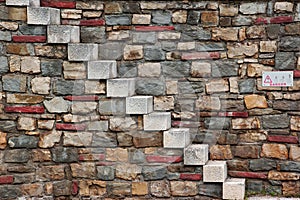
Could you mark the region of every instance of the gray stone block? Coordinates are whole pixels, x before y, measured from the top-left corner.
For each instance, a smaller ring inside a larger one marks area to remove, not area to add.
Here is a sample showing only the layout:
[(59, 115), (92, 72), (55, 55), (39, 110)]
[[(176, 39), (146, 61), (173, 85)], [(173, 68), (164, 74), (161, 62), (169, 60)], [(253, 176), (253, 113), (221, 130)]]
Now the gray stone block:
[[(123, 55), (123, 51), (125, 44), (121, 42), (110, 42), (103, 44), (99, 44), (99, 59), (102, 60), (118, 60), (122, 59)], [(121, 65), (124, 64), (123, 62)], [(89, 37), (91, 37), (90, 35)]]
[(80, 28), (77, 26), (58, 25), (49, 25), (47, 28), (47, 35), (48, 43), (79, 43), (80, 41)]
[(27, 10), (27, 24), (45, 25), (56, 24), (60, 24), (60, 10), (58, 9), (46, 7), (40, 7), (36, 8), (32, 7), (28, 7)]
[(163, 166), (144, 166), (142, 169), (142, 174), (144, 178), (144, 180), (148, 181), (149, 180), (157, 180), (164, 179), (167, 175), (167, 169)]
[(11, 41), (12, 39), (12, 37), (11, 32), (7, 31), (0, 31), (0, 41)]
[(88, 79), (109, 79), (117, 77), (117, 65), (116, 61), (89, 61), (87, 67), (88, 65)]
[(184, 164), (187, 165), (205, 165), (208, 160), (209, 145), (207, 144), (193, 144), (184, 149)]
[(147, 114), (153, 111), (153, 97), (151, 96), (136, 96), (132, 97), (127, 97), (126, 100), (126, 114)]
[(167, 131), (164, 131), (163, 136), (164, 136), (163, 141), (164, 148), (184, 148), (188, 146), (191, 142), (189, 129), (187, 128), (173, 128)]
[(51, 150), (52, 156), (53, 161), (59, 163), (66, 163), (77, 162), (78, 160), (78, 153), (76, 149), (72, 148), (60, 147), (56, 147), (58, 148), (54, 148)]
[(108, 131), (108, 121), (92, 121), (90, 122), (89, 122), (88, 126), (88, 130), (91, 131)]
[(137, 67), (138, 65), (138, 63), (134, 62), (127, 62), (125, 63), (121, 63), (118, 67), (118, 73), (119, 77), (136, 77), (138, 73)]
[(157, 96), (166, 94), (165, 93), (165, 83), (163, 80), (157, 79), (138, 79), (136, 83), (136, 93), (142, 95), (152, 95)]
[(23, 25), (19, 25), (19, 29), (20, 33), (22, 33), (24, 35), (46, 35), (47, 28), (45, 26), (33, 25), (21, 24)]
[(169, 112), (155, 112), (147, 115), (144, 115), (143, 122), (144, 120), (144, 131), (155, 131), (168, 130), (170, 127), (171, 129), (171, 113)]
[(33, 136), (25, 135), (20, 135), (22, 136), (14, 137), (9, 138), (8, 143), (11, 148), (37, 148), (38, 144), (38, 138)]
[(54, 83), (53, 89), (53, 93), (57, 95), (79, 95), (84, 93), (84, 82), (82, 81), (70, 81), (60, 80), (56, 80)]
[(152, 22), (156, 24), (169, 24), (171, 23), (171, 19), (172, 15), (170, 12), (171, 11), (153, 11), (152, 14)]
[(132, 78), (128, 79), (122, 78), (120, 79), (115, 79), (107, 80), (107, 96), (110, 97), (128, 97), (134, 95), (135, 91), (135, 79)]
[(163, 74), (166, 77), (176, 78), (187, 77), (190, 75), (191, 64), (187, 62), (163, 62), (161, 63)]
[(200, 11), (195, 11), (193, 10), (188, 12), (187, 23), (193, 25), (197, 25), (200, 19), (200, 15), (201, 15)]
[(228, 178), (223, 184), (223, 199), (238, 199), (243, 200), (245, 195), (245, 179), (235, 178)]
[(15, 92), (26, 92), (26, 88), (27, 88), (26, 83), (27, 79), (26, 76), (20, 75), (4, 75), (3, 77), (2, 75), (2, 79), (3, 89), (4, 91)]
[[(80, 28), (80, 32), (81, 42), (84, 43), (104, 43), (106, 40), (106, 36), (105, 27), (85, 27), (85, 26)], [(108, 59), (107, 57), (106, 59)]]
[(62, 72), (62, 68), (63, 62), (62, 60), (51, 59), (42, 59), (41, 62), (41, 67), (42, 75), (44, 76), (53, 77), (57, 76), (61, 76)]
[(131, 23), (131, 16), (129, 15), (109, 15), (105, 16), (105, 21), (107, 25), (130, 25)]
[(222, 182), (222, 183), (226, 180), (227, 176), (227, 168), (226, 161), (209, 161), (203, 168), (203, 181), (206, 182)]
[(97, 132), (93, 134), (92, 146), (95, 147), (99, 147), (103, 148), (110, 147), (117, 147), (117, 140), (116, 135), (115, 133), (101, 132)]
[(96, 44), (78, 44), (72, 43), (74, 44), (68, 44), (68, 57), (69, 61), (94, 61), (98, 59), (98, 45)]
[(289, 126), (290, 118), (287, 114), (284, 114), (280, 115), (268, 115), (262, 116), (263, 128), (268, 129), (284, 128), (288, 128)]
[(156, 40), (156, 33), (154, 32), (137, 32), (133, 33), (133, 43), (140, 44), (155, 44)]
[(232, 61), (225, 61), (223, 59), (221, 63), (221, 61), (217, 61), (211, 62), (212, 68), (212, 76), (215, 77), (225, 77), (234, 76), (238, 76), (239, 65), (234, 60)]
[(278, 47), (279, 45), (279, 50), (282, 51), (300, 51), (300, 37), (298, 37), (286, 36), (281, 38)]
[(0, 74), (3, 74), (9, 71), (8, 62), (7, 61), (7, 57), (1, 56), (0, 57)]
[(4, 152), (3, 161), (7, 163), (25, 163), (29, 161), (30, 157), (30, 152), (29, 150), (19, 149), (15, 149), (13, 150), (8, 150)]
[(6, 5), (13, 6), (29, 6), (30, 5), (30, 1), (28, 0), (6, 0)]
[(112, 99), (101, 99), (99, 102), (99, 111), (101, 115), (124, 115), (125, 113), (125, 99), (121, 98), (120, 99), (114, 98)]
[(146, 46), (148, 47), (144, 47), (144, 59), (148, 61), (160, 61), (165, 60), (165, 53), (160, 47), (156, 46)]
[(282, 70), (291, 70), (295, 69), (296, 65), (296, 60), (295, 56), (293, 52), (277, 52), (275, 56), (275, 69)]
[(115, 171), (114, 167), (108, 166), (98, 166), (97, 169), (97, 178), (101, 180), (107, 181), (111, 181), (114, 180), (115, 176)]
[(255, 79), (244, 79), (246, 80), (242, 80), (238, 82), (238, 84), (239, 90), (241, 94), (249, 93), (253, 93), (255, 90), (256, 82), (255, 84)]

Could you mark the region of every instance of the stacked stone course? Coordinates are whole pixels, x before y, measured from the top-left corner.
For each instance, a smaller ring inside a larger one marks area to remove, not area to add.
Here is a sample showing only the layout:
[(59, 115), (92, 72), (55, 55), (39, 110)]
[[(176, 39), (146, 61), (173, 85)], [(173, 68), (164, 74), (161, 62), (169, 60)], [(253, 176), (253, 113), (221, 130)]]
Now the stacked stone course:
[[(300, 65), (300, 3), (274, 0), (263, 1), (120, 1), (30, 0), (0, 0), (0, 199), (52, 200), (79, 199), (243, 199), (246, 194), (267, 194), (281, 196), (300, 196), (299, 183), (300, 152), (299, 143), (300, 119), (299, 115)], [(266, 71), (293, 71), (294, 83), (293, 87), (262, 87), (262, 74)]]

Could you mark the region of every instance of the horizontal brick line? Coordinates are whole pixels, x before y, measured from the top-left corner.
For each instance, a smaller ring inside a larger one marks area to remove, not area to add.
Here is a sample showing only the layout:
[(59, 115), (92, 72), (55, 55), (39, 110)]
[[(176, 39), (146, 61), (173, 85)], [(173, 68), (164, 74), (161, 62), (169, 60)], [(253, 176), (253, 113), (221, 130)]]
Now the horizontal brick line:
[(219, 112), (218, 115), (220, 117), (243, 117), (247, 118), (249, 116), (248, 112)]
[(37, 114), (42, 114), (46, 111), (45, 110), (43, 106), (6, 106), (4, 110), (6, 111), (4, 112), (11, 113), (20, 113)]
[(202, 180), (202, 175), (200, 174), (180, 174), (180, 179), (185, 180), (197, 181)]
[(175, 27), (173, 26), (136, 26), (135, 29), (137, 31), (166, 31), (175, 30)]
[(86, 95), (88, 96), (68, 96), (64, 97), (65, 100), (74, 101), (98, 101), (99, 99), (99, 97), (98, 96), (90, 95), (92, 96)]
[(96, 19), (98, 20), (81, 20), (79, 24), (81, 26), (101, 26), (105, 25), (105, 20), (101, 19)]
[(62, 8), (76, 8), (76, 2), (68, 2), (60, 1), (46, 0), (42, 0), (41, 2), (41, 6), (43, 7), (47, 7)]
[(62, 130), (77, 131), (81, 131), (85, 130), (86, 126), (85, 124), (69, 124), (61, 123), (57, 123), (56, 125), (56, 129), (58, 130)]
[(289, 23), (294, 21), (293, 18), (293, 16), (276, 16), (278, 17), (268, 18), (259, 17), (255, 20), (255, 24), (274, 24), (285, 23)]
[(190, 60), (207, 59), (219, 59), (220, 57), (220, 53), (218, 52), (194, 52), (190, 53), (183, 53), (181, 59), (184, 60)]
[(40, 36), (24, 35), (15, 35), (17, 36), (12, 36), (13, 41), (16, 42), (21, 42), (36, 43), (34, 42), (38, 43), (42, 43), (46, 42), (47, 38), (46, 36)]
[(294, 144), (298, 144), (299, 141), (297, 136), (291, 136), (275, 135), (271, 135), (269, 136), (268, 137), (268, 141), (273, 142), (288, 143)]
[(294, 70), (294, 77), (296, 78), (300, 78), (300, 70)]
[(246, 178), (262, 179), (266, 179), (268, 178), (268, 174), (263, 172), (253, 172), (237, 171), (229, 171), (228, 173), (231, 177)]
[(183, 160), (181, 156), (161, 156), (151, 155), (146, 157), (147, 162), (154, 163), (178, 163), (182, 161)]
[(8, 176), (0, 176), (0, 184), (9, 184), (13, 183), (14, 179), (15, 178), (11, 175), (6, 175)]

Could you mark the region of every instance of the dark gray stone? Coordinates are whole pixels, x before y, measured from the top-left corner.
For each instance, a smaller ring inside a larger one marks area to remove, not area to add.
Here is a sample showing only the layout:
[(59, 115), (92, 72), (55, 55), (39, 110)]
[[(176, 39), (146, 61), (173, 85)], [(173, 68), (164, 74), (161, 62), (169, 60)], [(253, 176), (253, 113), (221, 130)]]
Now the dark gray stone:
[(8, 18), (8, 7), (6, 6), (0, 6), (0, 19), (3, 20), (7, 20)]
[(108, 99), (102, 100), (102, 98), (99, 102), (99, 113), (102, 115), (124, 115), (126, 110), (125, 109), (125, 99)]
[(24, 135), (20, 135), (22, 136), (14, 137), (9, 138), (9, 139), (8, 143), (11, 148), (37, 148), (38, 144), (38, 138), (34, 136)]
[[(35, 173), (31, 173), (25, 174), (27, 173), (23, 173), (19, 174), (14, 174), (14, 184), (23, 184), (35, 182), (36, 178), (35, 180), (36, 176)], [(19, 171), (18, 173), (20, 173)]]
[(54, 182), (53, 185), (53, 192), (54, 196), (67, 196), (71, 195), (72, 187), (72, 181), (64, 180), (62, 181)]
[(42, 59), (41, 62), (41, 67), (42, 75), (45, 76), (53, 77), (58, 76), (58, 77), (62, 75), (62, 68), (63, 62), (62, 60), (52, 59)]
[(107, 181), (111, 181), (114, 180), (115, 176), (115, 171), (114, 167), (108, 166), (98, 166), (97, 169), (97, 178), (101, 180)]
[(164, 179), (167, 175), (167, 169), (165, 167), (161, 166), (144, 166), (142, 169), (142, 174), (144, 178), (144, 180), (148, 181), (151, 180), (157, 180)]
[(164, 41), (162, 43), (161, 41), (162, 49), (162, 50), (169, 51), (171, 51), (176, 50), (177, 46), (176, 47), (176, 43), (172, 42)]
[(104, 43), (106, 40), (106, 36), (105, 27), (81, 27), (80, 32), (81, 42), (84, 43)]
[(234, 61), (228, 61), (221, 60), (223, 61), (217, 61), (211, 62), (212, 70), (212, 77), (223, 77), (238, 76), (239, 65), (233, 60)]
[(212, 118), (206, 118), (204, 124), (205, 122), (205, 126), (207, 129), (214, 130), (226, 130), (230, 128), (230, 119), (228, 118), (210, 117)]
[(245, 105), (243, 100), (235, 100), (227, 99), (225, 100), (221, 100), (221, 106), (222, 110), (231, 111), (244, 111), (246, 109), (245, 106)]
[(267, 195), (278, 196), (280, 196), (282, 193), (282, 186), (276, 186), (266, 185), (265, 187), (265, 191)]
[(15, 132), (17, 131), (16, 124), (14, 121), (0, 121), (0, 131), (5, 132)]
[[(293, 52), (277, 52), (275, 56), (275, 69), (284, 70), (295, 69), (296, 65), (295, 66), (296, 60), (295, 56)], [(300, 43), (299, 44), (300, 46)]]
[(61, 147), (59, 147), (51, 149), (52, 157), (53, 161), (59, 163), (66, 163), (77, 162), (78, 160), (78, 154), (77, 149)]
[(255, 180), (247, 180), (246, 184), (246, 188), (247, 192), (252, 193), (250, 194), (257, 193), (261, 193), (263, 190), (263, 181)]
[(155, 44), (156, 40), (156, 33), (154, 32), (134, 32), (132, 38), (133, 36), (133, 43), (142, 44)]
[(94, 133), (92, 142), (92, 146), (95, 147), (99, 147), (103, 148), (110, 147), (116, 147), (117, 145), (117, 138), (115, 133), (97, 132), (99, 133)]
[(29, 161), (30, 157), (30, 151), (22, 149), (17, 149), (13, 150), (6, 150), (4, 154), (4, 162), (9, 163), (25, 163)]
[(142, 95), (152, 95), (157, 96), (166, 94), (165, 93), (165, 83), (163, 80), (157, 79), (140, 79), (136, 81), (136, 93)]
[(270, 159), (266, 159), (262, 158), (261, 159), (257, 159), (251, 160), (249, 162), (249, 166), (250, 170), (255, 171), (268, 171), (274, 169), (276, 169), (276, 161)]
[(39, 26), (33, 25), (21, 24), (23, 25), (19, 25), (19, 30), (22, 35), (46, 35), (46, 26)]
[(266, 115), (262, 117), (263, 127), (264, 128), (268, 129), (284, 128), (288, 128), (289, 126), (290, 117), (286, 114), (281, 114), (283, 115)]
[(273, 109), (277, 110), (290, 111), (294, 110), (295, 111), (299, 111), (300, 109), (300, 105), (297, 101), (281, 100), (279, 101), (275, 101), (273, 104)]
[[(22, 186), (16, 185), (2, 185), (4, 186), (0, 186), (0, 199), (17, 199), (23, 195), (22, 192), (21, 188), (20, 187)], [(0, 11), (0, 15), (1, 17), (1, 13)]]
[(222, 184), (218, 183), (202, 183), (202, 181), (199, 185), (199, 194), (201, 195), (217, 198), (222, 198)]
[(125, 78), (133, 77), (137, 77), (137, 67), (139, 64), (140, 63), (132, 62), (122, 62), (118, 67), (118, 71), (119, 77), (127, 77)]
[(135, 14), (142, 13), (138, 2), (127, 2), (123, 4), (123, 13), (130, 13)]
[(1, 31), (0, 29), (0, 41), (11, 41), (12, 39), (12, 37), (11, 32), (7, 31)]
[(4, 91), (15, 92), (26, 92), (26, 76), (20, 75), (4, 75), (3, 77), (2, 75), (2, 79), (3, 89)]
[(161, 64), (164, 77), (180, 78), (184, 77), (188, 77), (190, 74), (190, 70), (191, 66), (190, 63), (186, 62), (162, 62)]
[(239, 90), (239, 91), (241, 94), (246, 93), (253, 93), (255, 88), (255, 79), (244, 79), (246, 80), (242, 80), (238, 82)]
[(226, 27), (231, 26), (232, 19), (230, 18), (232, 17), (220, 17), (219, 22), (220, 26), (222, 26)]
[(266, 30), (267, 34), (270, 39), (277, 39), (280, 33), (280, 26), (281, 28), (280, 24), (271, 24), (273, 25), (268, 25), (266, 28)]
[(194, 41), (196, 40), (200, 41), (205, 40), (210, 40), (211, 38), (211, 33), (209, 30), (203, 29), (204, 28), (198, 26), (182, 25), (177, 25), (176, 28), (176, 30), (182, 32), (182, 34), (181, 36), (183, 41)]
[(282, 51), (300, 51), (300, 37), (296, 37), (289, 36), (285, 37), (282, 37), (279, 43), (279, 50)]
[(139, 149), (129, 149), (129, 162), (135, 164), (141, 164), (145, 162), (145, 155), (143, 151)]
[(3, 44), (0, 44), (0, 55), (4, 55), (5, 53), (5, 49)]
[(199, 51), (203, 51), (207, 52), (214, 51), (226, 51), (226, 44), (222, 42), (201, 42), (196, 44), (196, 50)]
[(247, 26), (252, 25), (252, 19), (253, 21), (252, 17), (248, 16), (239, 15), (235, 17), (232, 20), (232, 25), (235, 26)]
[(106, 25), (131, 25), (131, 15), (127, 15), (123, 14), (124, 15), (109, 15), (105, 16), (105, 19)]
[(193, 25), (197, 25), (199, 22), (201, 13), (198, 11), (191, 10), (193, 11), (189, 11), (188, 14), (187, 20), (187, 24)]
[(54, 94), (59, 95), (79, 95), (84, 93), (84, 82), (82, 81), (69, 81), (61, 80), (57, 80), (54, 82), (54, 86), (53, 90)]
[(203, 92), (205, 87), (203, 82), (193, 82), (183, 81), (185, 82), (180, 81), (179, 83), (178, 81), (178, 90), (180, 94), (194, 94), (201, 93)]
[(110, 43), (100, 44), (99, 47), (99, 55), (98, 55), (100, 60), (118, 60), (122, 59), (124, 46), (124, 43), (120, 42), (108, 42)]
[(160, 47), (154, 46), (146, 46), (148, 47), (144, 47), (144, 59), (147, 61), (160, 61), (165, 60), (165, 53)]
[(171, 19), (172, 15), (170, 11), (163, 11), (159, 10), (157, 11), (153, 11), (152, 14), (152, 22), (156, 24), (164, 24), (166, 25), (171, 23)]
[(0, 75), (1, 75), (8, 72), (9, 70), (7, 59), (7, 57), (1, 56), (0, 57)]
[(279, 166), (280, 171), (285, 171), (300, 172), (300, 164), (299, 162), (291, 161), (284, 161), (280, 162), (278, 166)]
[(196, 102), (192, 99), (187, 99), (182, 98), (178, 99), (175, 105), (175, 111), (183, 112), (184, 111), (188, 111), (193, 112), (195, 110), (194, 106), (194, 102)]

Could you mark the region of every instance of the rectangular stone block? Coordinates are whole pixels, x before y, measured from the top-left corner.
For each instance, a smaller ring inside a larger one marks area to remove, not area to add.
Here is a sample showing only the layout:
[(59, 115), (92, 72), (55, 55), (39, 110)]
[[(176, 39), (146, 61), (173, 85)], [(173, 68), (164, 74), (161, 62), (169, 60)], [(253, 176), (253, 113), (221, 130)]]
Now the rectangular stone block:
[(114, 98), (110, 99), (101, 99), (99, 102), (99, 113), (102, 115), (125, 115), (125, 99), (123, 98)]
[(169, 112), (156, 112), (145, 115), (144, 116), (143, 120), (144, 124), (144, 130), (147, 131), (152, 131), (169, 130), (167, 129), (171, 128), (171, 113)]
[(72, 43), (74, 44), (68, 44), (68, 57), (69, 61), (90, 61), (97, 60), (98, 58), (98, 45), (96, 44), (78, 44)]
[(30, 24), (43, 25), (56, 24), (60, 24), (60, 10), (58, 9), (46, 7), (37, 7), (39, 8), (32, 7), (28, 7), (27, 10), (27, 23)]
[(47, 27), (47, 31), (48, 35), (47, 37), (48, 39), (48, 43), (79, 43), (80, 41), (80, 28), (77, 26), (59, 25), (51, 25)]
[(153, 111), (153, 97), (151, 96), (136, 96), (132, 97), (127, 97), (126, 100), (126, 114), (147, 114)]
[(107, 80), (107, 96), (110, 97), (128, 97), (134, 95), (135, 91), (135, 79), (132, 78), (128, 79), (122, 78), (120, 79), (115, 79)]
[(245, 179), (235, 178), (228, 178), (223, 184), (223, 199), (234, 199), (239, 200), (237, 199), (243, 200), (245, 195)]
[(226, 161), (210, 161), (206, 164), (208, 165), (204, 165), (203, 170), (203, 181), (206, 182), (223, 182), (226, 180), (227, 176), (227, 168)]
[(29, 6), (30, 4), (29, 0), (6, 0), (6, 5), (13, 6)]
[(108, 61), (94, 61), (88, 62), (88, 79), (107, 79), (116, 78), (117, 76), (117, 65), (116, 61), (110, 61), (106, 60)]
[(190, 139), (190, 133), (188, 128), (173, 128), (167, 131), (164, 131), (163, 136), (164, 134), (163, 144), (165, 149), (166, 148), (184, 148), (190, 145), (191, 140)]
[(204, 165), (207, 163), (208, 159), (209, 144), (193, 144), (184, 149), (184, 164), (187, 165)]

